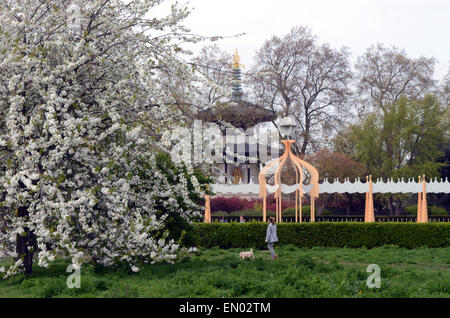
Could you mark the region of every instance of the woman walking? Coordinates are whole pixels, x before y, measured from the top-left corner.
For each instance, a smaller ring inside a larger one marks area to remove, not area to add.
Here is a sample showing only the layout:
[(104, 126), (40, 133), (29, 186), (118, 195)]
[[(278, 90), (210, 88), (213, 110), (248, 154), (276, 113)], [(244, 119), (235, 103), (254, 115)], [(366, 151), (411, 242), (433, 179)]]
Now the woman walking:
[(277, 229), (274, 218), (270, 216), (269, 220), (269, 224), (267, 228), (266, 235), (266, 240), (264, 241), (268, 242), (268, 248), (271, 254), (272, 258), (272, 259), (276, 259), (277, 257), (273, 248), (273, 244), (278, 241), (277, 234)]

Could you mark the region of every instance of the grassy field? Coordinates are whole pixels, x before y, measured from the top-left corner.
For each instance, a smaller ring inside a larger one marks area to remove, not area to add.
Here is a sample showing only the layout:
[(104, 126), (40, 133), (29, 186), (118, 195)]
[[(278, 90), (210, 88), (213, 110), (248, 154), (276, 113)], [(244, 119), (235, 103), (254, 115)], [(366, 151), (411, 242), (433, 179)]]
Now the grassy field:
[[(301, 249), (290, 245), (276, 247), (279, 258), (271, 261), (269, 251), (256, 250), (254, 260), (239, 260), (238, 253), (243, 250), (236, 249), (224, 250), (216, 248), (201, 250), (195, 255), (176, 264), (158, 264), (145, 266), (138, 274), (129, 272), (124, 268), (107, 269), (88, 266), (82, 268), (81, 289), (70, 289), (66, 287), (66, 271), (67, 261), (59, 260), (46, 269), (36, 267), (32, 276), (19, 275), (0, 281), (0, 297), (450, 297), (450, 248), (430, 248), (406, 249), (393, 246), (386, 246), (372, 249), (324, 248)], [(378, 264), (381, 268), (381, 289), (369, 289), (366, 285), (367, 277), (371, 274), (366, 272), (367, 264)]]

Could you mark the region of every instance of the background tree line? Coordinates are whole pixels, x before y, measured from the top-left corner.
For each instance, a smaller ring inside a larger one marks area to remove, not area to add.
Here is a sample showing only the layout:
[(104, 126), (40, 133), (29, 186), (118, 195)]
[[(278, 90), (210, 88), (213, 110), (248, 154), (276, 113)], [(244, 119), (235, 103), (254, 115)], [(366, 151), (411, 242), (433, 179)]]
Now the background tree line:
[[(255, 54), (254, 64), (245, 74), (244, 97), (252, 102), (278, 113), (278, 118), (290, 115), (299, 127), (293, 136), (297, 141), (294, 151), (301, 156), (310, 155), (311, 160), (316, 161), (323, 177), (333, 178), (360, 177), (359, 163), (364, 166), (364, 173), (371, 174), (376, 178), (409, 178), (424, 174), (429, 178), (450, 176), (450, 71), (440, 82), (434, 79), (435, 58), (410, 57), (405, 50), (394, 47), (387, 47), (379, 43), (371, 46), (359, 57), (354, 65), (350, 62), (350, 51), (346, 48), (333, 48), (329, 44), (320, 42), (310, 29), (304, 26), (295, 26), (287, 35), (270, 37)], [(202, 69), (210, 71), (212, 81), (220, 87), (231, 80), (223, 75), (232, 60), (216, 46), (205, 47), (195, 61)], [(388, 209), (391, 214), (400, 214), (406, 204), (415, 202), (411, 195), (379, 195), (377, 199), (379, 209)], [(205, 101), (214, 107), (214, 99), (225, 101), (228, 95), (218, 95), (217, 91), (205, 88)], [(450, 201), (443, 196), (435, 195), (434, 202), (450, 209)], [(322, 167), (320, 163), (331, 161), (336, 164)], [(278, 119), (272, 123), (278, 129)], [(349, 159), (355, 163), (349, 165)], [(354, 166), (359, 169), (347, 169)]]

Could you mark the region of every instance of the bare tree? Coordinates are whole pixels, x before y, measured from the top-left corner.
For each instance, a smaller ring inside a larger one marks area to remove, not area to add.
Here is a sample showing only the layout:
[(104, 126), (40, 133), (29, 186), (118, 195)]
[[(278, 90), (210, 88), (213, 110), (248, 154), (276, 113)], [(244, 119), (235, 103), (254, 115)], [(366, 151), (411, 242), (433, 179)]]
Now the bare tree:
[(293, 116), (299, 128), (293, 137), (301, 141), (300, 147), (294, 150), (301, 155), (304, 155), (310, 145), (320, 141), (320, 135), (326, 129), (330, 130), (341, 121), (341, 116), (345, 111), (347, 99), (350, 95), (349, 82), (352, 76), (348, 59), (349, 53), (345, 47), (335, 51), (327, 44), (318, 45), (315, 37), (308, 28), (301, 26), (294, 28), (282, 38), (275, 36), (266, 41), (256, 56), (256, 65), (250, 72), (253, 88), (253, 94), (260, 105), (274, 110), (281, 116)]
[(435, 59), (431, 58), (420, 57), (416, 59), (408, 57), (405, 51), (395, 47), (389, 48), (385, 48), (381, 43), (368, 48), (364, 55), (359, 57), (356, 65), (357, 77), (357, 90), (360, 97), (360, 111), (364, 112), (366, 106), (370, 106), (381, 109), (386, 114), (386, 105), (390, 105), (396, 102), (399, 98), (403, 94), (412, 99), (422, 97), (432, 89), (435, 84), (433, 78)]
[[(438, 89), (438, 94), (440, 101), (442, 105), (445, 110), (444, 116), (444, 120), (446, 124), (447, 129), (443, 132), (450, 144), (450, 68), (449, 71), (441, 82)], [(450, 146), (448, 146), (446, 152), (449, 152), (450, 148)]]
[(231, 71), (232, 55), (219, 49), (217, 45), (212, 45), (203, 47), (199, 55), (194, 58), (192, 62), (193, 62), (197, 70), (202, 74), (205, 79), (205, 84), (201, 89), (203, 98), (205, 99), (205, 104), (213, 105), (217, 102), (223, 102), (228, 98), (227, 93), (231, 92)]
[(448, 72), (442, 81), (439, 86), (439, 96), (442, 104), (447, 106), (450, 107), (450, 68)]

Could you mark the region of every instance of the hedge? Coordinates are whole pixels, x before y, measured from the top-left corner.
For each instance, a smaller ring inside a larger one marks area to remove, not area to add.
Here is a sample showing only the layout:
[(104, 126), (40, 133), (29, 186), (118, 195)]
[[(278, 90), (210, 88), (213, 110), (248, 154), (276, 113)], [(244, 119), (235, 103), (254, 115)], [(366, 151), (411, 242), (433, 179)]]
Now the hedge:
[[(299, 247), (347, 247), (358, 248), (364, 246), (368, 248), (386, 245), (396, 245), (400, 247), (413, 248), (425, 246), (430, 247), (443, 247), (450, 246), (450, 223), (371, 223), (349, 222), (336, 223), (330, 222), (320, 222), (316, 223), (277, 223), (278, 244), (292, 244)], [(259, 222), (251, 222), (247, 223), (194, 223), (194, 235), (197, 246), (208, 248), (216, 246), (223, 248), (251, 248), (262, 249), (266, 248), (265, 238), (267, 223)]]

